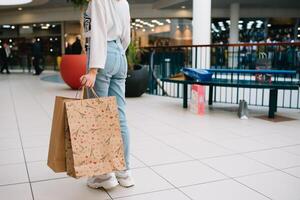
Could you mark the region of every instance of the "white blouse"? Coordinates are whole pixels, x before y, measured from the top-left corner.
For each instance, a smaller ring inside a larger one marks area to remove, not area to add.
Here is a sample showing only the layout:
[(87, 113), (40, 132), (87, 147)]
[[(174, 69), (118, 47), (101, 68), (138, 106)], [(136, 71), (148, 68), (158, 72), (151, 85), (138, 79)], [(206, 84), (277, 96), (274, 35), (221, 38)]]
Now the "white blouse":
[(90, 44), (90, 53), (89, 68), (104, 68), (106, 60), (107, 54), (107, 42), (120, 39), (125, 52), (128, 47), (130, 42), (130, 14), (129, 5), (127, 0), (91, 0), (88, 6), (88, 8), (85, 14), (85, 29), (86, 37), (90, 39), (89, 46)]

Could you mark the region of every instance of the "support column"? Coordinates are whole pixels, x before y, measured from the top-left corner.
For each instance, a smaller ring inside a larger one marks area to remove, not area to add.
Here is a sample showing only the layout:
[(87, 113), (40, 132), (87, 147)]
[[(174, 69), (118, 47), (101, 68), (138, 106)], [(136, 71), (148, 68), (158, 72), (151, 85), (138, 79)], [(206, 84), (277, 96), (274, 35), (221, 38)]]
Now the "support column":
[(65, 53), (65, 22), (61, 22), (61, 52), (63, 56)]
[(240, 10), (240, 4), (238, 3), (232, 3), (230, 6), (230, 40), (229, 38), (230, 43), (238, 43), (239, 41), (239, 28)]
[[(230, 35), (229, 42), (230, 44), (234, 44), (239, 43), (239, 28), (240, 10), (240, 4), (238, 3), (232, 3), (230, 6)], [(230, 47), (229, 50), (228, 67), (231, 68), (237, 68), (239, 64), (238, 61), (238, 47)]]
[[(193, 0), (193, 45), (200, 45), (211, 44), (211, 0)], [(200, 68), (210, 68), (210, 47), (206, 47), (204, 48), (198, 48), (193, 49), (193, 67)]]

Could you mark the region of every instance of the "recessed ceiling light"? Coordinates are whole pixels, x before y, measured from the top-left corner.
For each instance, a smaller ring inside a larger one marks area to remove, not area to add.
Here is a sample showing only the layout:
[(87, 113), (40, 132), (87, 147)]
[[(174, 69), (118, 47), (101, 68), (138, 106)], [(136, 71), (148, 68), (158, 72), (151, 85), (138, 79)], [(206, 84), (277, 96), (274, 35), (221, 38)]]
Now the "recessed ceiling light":
[(13, 5), (20, 5), (30, 3), (33, 1), (31, 0), (1, 0), (0, 3), (0, 5), (6, 5), (4, 6)]
[(187, 7), (185, 6), (181, 6), (182, 9), (185, 9)]

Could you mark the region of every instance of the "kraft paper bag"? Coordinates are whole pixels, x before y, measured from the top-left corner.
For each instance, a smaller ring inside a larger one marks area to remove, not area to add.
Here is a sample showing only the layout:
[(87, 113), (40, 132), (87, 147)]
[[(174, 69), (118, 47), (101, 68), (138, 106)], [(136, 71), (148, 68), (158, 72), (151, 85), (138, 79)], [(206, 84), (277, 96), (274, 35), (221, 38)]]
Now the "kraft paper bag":
[(49, 147), (48, 158), (48, 165), (54, 172), (58, 173), (62, 172), (66, 172), (65, 141), (65, 114), (66, 116), (65, 109), (65, 102), (73, 99), (62, 97), (56, 97), (55, 102), (53, 117), (52, 124), (51, 134)]
[(76, 178), (87, 177), (93, 177), (93, 176), (106, 174), (111, 172), (124, 170), (126, 167), (124, 155), (123, 141), (121, 135), (121, 131), (117, 105), (115, 97), (101, 97), (101, 98), (78, 100), (65, 102), (66, 110), (66, 136), (65, 134), (66, 160), (67, 174), (72, 177)]

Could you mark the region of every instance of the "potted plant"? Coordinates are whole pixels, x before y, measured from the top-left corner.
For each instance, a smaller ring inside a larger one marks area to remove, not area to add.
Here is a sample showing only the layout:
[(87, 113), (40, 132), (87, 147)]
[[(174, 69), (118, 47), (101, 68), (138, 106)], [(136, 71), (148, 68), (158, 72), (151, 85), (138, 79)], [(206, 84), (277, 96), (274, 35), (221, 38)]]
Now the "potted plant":
[(149, 73), (146, 67), (141, 65), (140, 66), (141, 61), (140, 56), (142, 52), (137, 47), (134, 43), (131, 43), (128, 48), (127, 52), (128, 70), (126, 82), (126, 97), (139, 97), (146, 92), (148, 85), (148, 79)]
[(87, 59), (85, 47), (84, 25), (84, 15), (85, 7), (87, 6), (88, 2), (87, 0), (67, 0), (67, 2), (71, 2), (76, 8), (79, 8), (80, 12), (80, 28), (81, 42), (82, 50), (81, 54), (77, 55), (72, 54), (68, 55), (64, 55), (62, 56), (61, 65), (61, 70), (60, 68), (61, 75), (66, 84), (70, 86), (73, 89), (77, 89), (81, 86), (80, 81), (80, 77), (86, 73), (86, 67)]

